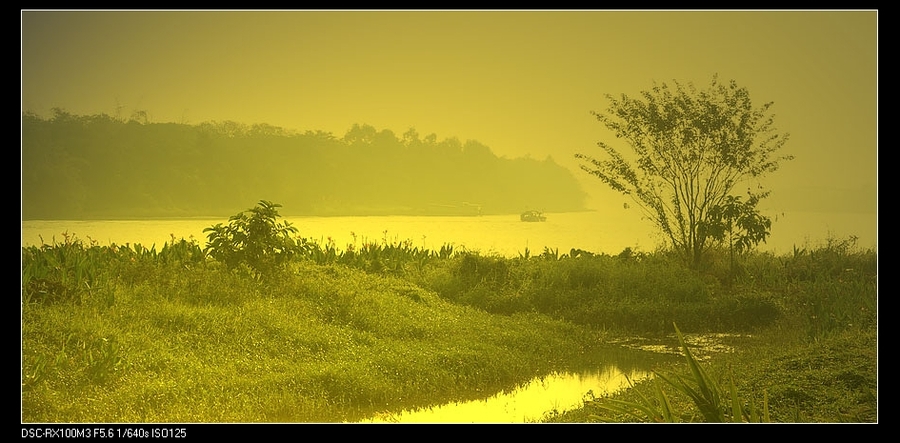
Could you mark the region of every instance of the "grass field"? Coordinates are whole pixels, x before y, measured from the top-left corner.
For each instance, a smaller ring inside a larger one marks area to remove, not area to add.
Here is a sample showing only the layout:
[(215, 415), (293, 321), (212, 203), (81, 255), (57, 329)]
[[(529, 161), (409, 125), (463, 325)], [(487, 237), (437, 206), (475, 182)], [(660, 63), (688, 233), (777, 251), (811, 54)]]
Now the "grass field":
[[(857, 250), (851, 240), (835, 241), (786, 256), (748, 254), (733, 270), (723, 258), (711, 257), (705, 270), (688, 269), (668, 253), (592, 255), (544, 250), (542, 254), (505, 258), (443, 248), (439, 251), (420, 250), (408, 242), (371, 244), (350, 251), (311, 243), (276, 268), (264, 272), (241, 265), (229, 266), (212, 258), (195, 243), (174, 239), (159, 251), (138, 245), (102, 246), (67, 237), (62, 243), (22, 249), (22, 422), (352, 422), (381, 413), (481, 397), (554, 371), (584, 365), (585, 355), (593, 355), (624, 337), (661, 337), (674, 333), (674, 323), (684, 332), (738, 332), (753, 337), (738, 350), (698, 364), (725, 399), (717, 405), (734, 417), (733, 392), (743, 405), (777, 422), (877, 422), (877, 254), (871, 250)], [(709, 419), (686, 392), (658, 377), (615, 396), (625, 403), (660, 408), (660, 391), (671, 404), (669, 421), (705, 421)], [(549, 422), (642, 421), (641, 415), (609, 412), (600, 397), (576, 411), (548, 415)], [(690, 386), (699, 381), (688, 362), (657, 370)]]

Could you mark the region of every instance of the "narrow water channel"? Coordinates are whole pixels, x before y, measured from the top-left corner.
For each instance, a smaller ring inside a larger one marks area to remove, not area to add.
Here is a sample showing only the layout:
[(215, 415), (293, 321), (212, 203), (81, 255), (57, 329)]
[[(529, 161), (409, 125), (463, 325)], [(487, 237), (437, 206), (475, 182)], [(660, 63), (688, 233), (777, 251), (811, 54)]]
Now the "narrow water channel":
[[(393, 414), (383, 414), (358, 422), (363, 423), (526, 423), (537, 422), (550, 413), (560, 413), (581, 407), (585, 399), (615, 392), (630, 387), (630, 383), (652, 377), (651, 368), (664, 361), (681, 360), (681, 352), (674, 336), (664, 338), (648, 339), (637, 337), (615, 341), (617, 346), (604, 351), (599, 356), (592, 369), (575, 372), (556, 372), (537, 378), (510, 391), (500, 392), (486, 399), (460, 402), (454, 402), (430, 408), (408, 410)], [(685, 334), (685, 341), (698, 359), (702, 361), (717, 353), (729, 353), (734, 351), (733, 345), (746, 337), (738, 334)]]
[(626, 373), (614, 366), (607, 366), (599, 370), (574, 373), (554, 373), (535, 379), (509, 392), (501, 392), (487, 399), (462, 402), (455, 402), (431, 408), (405, 411), (397, 414), (387, 414), (361, 421), (361, 423), (520, 423), (537, 422), (546, 414), (554, 411), (562, 412), (580, 407), (589, 391), (597, 396), (608, 392), (612, 392), (629, 387), (628, 379), (635, 381), (651, 376), (650, 371), (630, 370)]

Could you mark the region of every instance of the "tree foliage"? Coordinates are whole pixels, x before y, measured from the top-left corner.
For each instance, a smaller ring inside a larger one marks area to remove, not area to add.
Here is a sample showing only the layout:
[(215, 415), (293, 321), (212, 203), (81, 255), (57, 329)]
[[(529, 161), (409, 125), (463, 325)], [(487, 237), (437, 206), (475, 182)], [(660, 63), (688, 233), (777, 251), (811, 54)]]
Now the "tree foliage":
[(598, 158), (580, 153), (575, 156), (583, 161), (581, 169), (596, 176), (613, 189), (631, 197), (642, 209), (645, 214), (665, 235), (673, 247), (695, 266), (701, 262), (703, 254), (714, 242), (715, 238), (703, 227), (722, 206), (737, 185), (777, 170), (780, 162), (793, 157), (775, 155), (788, 139), (788, 133), (779, 134), (774, 127), (774, 115), (770, 113), (771, 102), (753, 108), (748, 90), (737, 85), (735, 80), (723, 85), (715, 75), (708, 88), (699, 91), (690, 83), (656, 84), (637, 99), (623, 94), (618, 98), (606, 95), (610, 103), (606, 113), (592, 112), (618, 139), (623, 139), (633, 151), (634, 156), (627, 156), (611, 145), (602, 141), (598, 144), (606, 158)]
[(729, 250), (731, 274), (733, 278), (735, 271), (735, 251), (739, 254), (750, 250), (768, 237), (771, 227), (771, 219), (760, 214), (756, 207), (761, 198), (767, 197), (768, 193), (758, 194), (753, 194), (748, 191), (748, 201), (742, 201), (740, 196), (729, 195), (724, 198), (722, 203), (713, 207), (709, 212), (709, 216), (699, 225), (700, 237), (710, 237), (715, 240), (726, 244)]
[(700, 227), (701, 235), (708, 236), (727, 244), (731, 250), (741, 253), (749, 250), (765, 240), (770, 233), (771, 219), (760, 214), (756, 207), (760, 199), (765, 197), (767, 193), (761, 195), (749, 194), (747, 201), (742, 201), (740, 196), (729, 195), (724, 198), (722, 203), (713, 207), (709, 212), (709, 216)]

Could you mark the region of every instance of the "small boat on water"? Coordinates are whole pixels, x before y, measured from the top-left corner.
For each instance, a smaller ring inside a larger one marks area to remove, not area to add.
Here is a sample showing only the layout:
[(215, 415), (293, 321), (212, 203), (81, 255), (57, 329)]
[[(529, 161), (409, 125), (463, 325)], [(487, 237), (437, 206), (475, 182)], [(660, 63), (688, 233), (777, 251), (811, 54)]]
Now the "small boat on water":
[(523, 212), (520, 216), (521, 221), (528, 222), (542, 222), (546, 221), (546, 216), (543, 215), (542, 212), (533, 210)]

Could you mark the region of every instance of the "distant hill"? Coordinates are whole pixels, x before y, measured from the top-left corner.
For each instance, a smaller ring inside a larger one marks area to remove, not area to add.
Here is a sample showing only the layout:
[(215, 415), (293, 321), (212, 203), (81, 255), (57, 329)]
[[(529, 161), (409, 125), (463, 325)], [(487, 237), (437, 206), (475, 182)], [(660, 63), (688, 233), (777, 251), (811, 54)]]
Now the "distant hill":
[(354, 125), (341, 139), (322, 131), (293, 132), (269, 125), (245, 125), (229, 121), (194, 125), (116, 120), (108, 115), (76, 116), (57, 109), (52, 117), (46, 119), (27, 113), (22, 117), (22, 219), (79, 219), (226, 216), (245, 210), (263, 199), (282, 204), (281, 215), (461, 215), (518, 213), (528, 209), (559, 212), (584, 210), (586, 195), (571, 172), (550, 159), (498, 158), (488, 147), (476, 141), (461, 142), (454, 137), (438, 141), (434, 134), (422, 138), (412, 129), (398, 137), (391, 130), (379, 130), (367, 125)]

